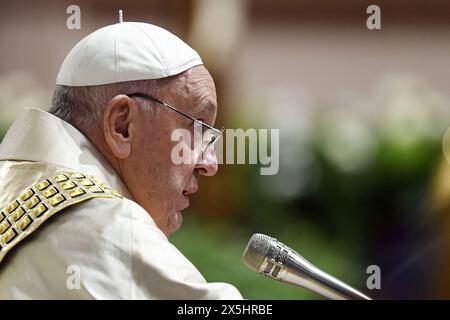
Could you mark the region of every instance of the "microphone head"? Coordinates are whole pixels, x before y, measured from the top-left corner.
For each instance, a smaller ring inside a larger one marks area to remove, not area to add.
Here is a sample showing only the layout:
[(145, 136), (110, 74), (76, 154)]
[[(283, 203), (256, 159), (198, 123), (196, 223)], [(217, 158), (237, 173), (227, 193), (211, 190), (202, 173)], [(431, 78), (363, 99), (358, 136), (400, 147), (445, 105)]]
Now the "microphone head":
[(242, 256), (242, 260), (248, 267), (256, 272), (280, 281), (309, 289), (326, 297), (334, 299), (371, 299), (340, 281), (327, 274), (316, 267), (296, 252), (276, 239), (260, 233), (255, 233), (250, 239)]
[(260, 233), (255, 233), (250, 239), (244, 252), (242, 257), (243, 262), (249, 267), (257, 272), (258, 272), (274, 243), (276, 239)]

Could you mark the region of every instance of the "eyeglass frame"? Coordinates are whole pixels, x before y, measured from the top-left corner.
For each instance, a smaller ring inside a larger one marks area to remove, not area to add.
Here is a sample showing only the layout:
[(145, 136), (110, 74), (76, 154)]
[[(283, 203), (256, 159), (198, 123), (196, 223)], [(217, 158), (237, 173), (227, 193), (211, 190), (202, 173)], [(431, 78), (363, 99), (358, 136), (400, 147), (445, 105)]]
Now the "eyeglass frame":
[(212, 135), (212, 140), (208, 142), (206, 146), (203, 147), (202, 154), (205, 154), (207, 150), (215, 144), (223, 135), (225, 128), (224, 126), (220, 129), (215, 128), (207, 124), (201, 120), (195, 118), (181, 111), (177, 108), (150, 95), (145, 93), (137, 92), (129, 94), (125, 94), (130, 98), (136, 97), (151, 100), (170, 109), (183, 116), (189, 119), (195, 123), (198, 123), (212, 131), (218, 135)]

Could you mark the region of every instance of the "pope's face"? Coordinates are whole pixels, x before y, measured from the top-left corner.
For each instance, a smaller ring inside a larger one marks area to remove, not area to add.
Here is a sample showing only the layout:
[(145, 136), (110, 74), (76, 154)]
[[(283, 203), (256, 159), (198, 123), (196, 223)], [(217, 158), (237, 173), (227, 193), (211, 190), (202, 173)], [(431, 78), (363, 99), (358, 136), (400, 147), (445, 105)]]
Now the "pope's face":
[[(140, 116), (133, 120), (136, 126), (132, 144), (131, 153), (127, 167), (125, 181), (130, 191), (138, 203), (148, 211), (160, 229), (168, 236), (179, 228), (182, 222), (182, 213), (189, 205), (189, 196), (198, 191), (198, 182), (200, 175), (211, 176), (217, 172), (217, 160), (215, 152), (212, 147), (203, 157), (194, 156), (191, 161), (184, 161), (180, 164), (173, 161), (172, 156), (172, 151), (175, 146), (180, 146), (180, 141), (172, 141), (171, 137), (174, 130), (184, 129), (191, 134), (193, 140), (194, 122), (170, 109), (151, 101), (151, 110), (139, 109)], [(215, 121), (217, 109), (216, 92), (212, 78), (204, 66), (197, 66), (171, 79), (154, 94), (156, 98), (175, 107), (179, 110), (212, 126)], [(138, 98), (135, 103), (143, 103)], [(197, 155), (197, 150), (193, 150), (193, 154)]]

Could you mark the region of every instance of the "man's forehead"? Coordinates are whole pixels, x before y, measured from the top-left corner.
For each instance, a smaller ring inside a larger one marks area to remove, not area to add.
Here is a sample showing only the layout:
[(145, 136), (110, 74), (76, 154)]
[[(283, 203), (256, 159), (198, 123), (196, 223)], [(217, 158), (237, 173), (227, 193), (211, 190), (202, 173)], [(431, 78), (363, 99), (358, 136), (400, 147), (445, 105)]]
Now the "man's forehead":
[(215, 116), (217, 112), (217, 102), (215, 98), (214, 99), (209, 97), (208, 97), (196, 106), (193, 106), (193, 112), (196, 114), (201, 113)]
[(172, 85), (173, 93), (179, 95), (189, 105), (183, 105), (184, 109), (192, 114), (196, 114), (203, 113), (215, 115), (217, 111), (217, 100), (214, 82), (210, 74), (204, 66), (197, 66), (179, 75), (176, 80)]

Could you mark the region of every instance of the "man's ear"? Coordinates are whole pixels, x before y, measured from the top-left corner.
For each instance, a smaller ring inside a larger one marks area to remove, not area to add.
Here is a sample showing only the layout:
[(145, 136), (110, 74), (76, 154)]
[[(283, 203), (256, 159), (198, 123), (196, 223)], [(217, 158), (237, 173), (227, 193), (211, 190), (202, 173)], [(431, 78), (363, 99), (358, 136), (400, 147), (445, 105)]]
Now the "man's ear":
[(125, 95), (117, 95), (111, 99), (105, 109), (103, 116), (103, 132), (105, 140), (114, 156), (119, 159), (125, 159), (129, 157), (131, 153), (131, 148), (132, 130), (130, 130), (132, 125), (131, 118), (131, 104), (133, 101)]

